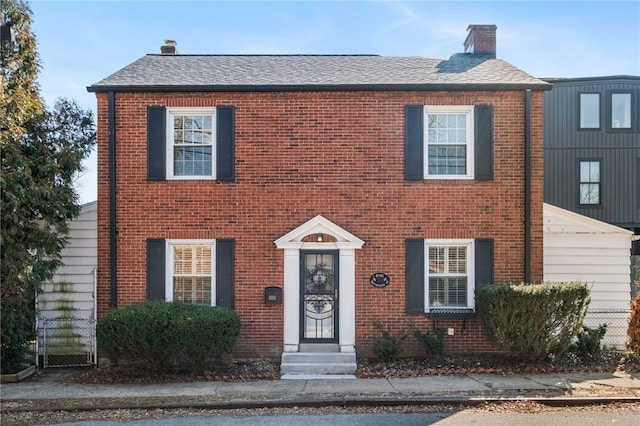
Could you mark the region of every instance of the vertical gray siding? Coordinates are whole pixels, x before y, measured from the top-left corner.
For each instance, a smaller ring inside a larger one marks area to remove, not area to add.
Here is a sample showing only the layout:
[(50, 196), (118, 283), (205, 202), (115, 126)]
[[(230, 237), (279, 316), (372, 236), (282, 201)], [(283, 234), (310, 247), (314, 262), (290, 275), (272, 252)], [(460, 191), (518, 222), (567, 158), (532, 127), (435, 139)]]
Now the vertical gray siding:
[[(640, 228), (640, 133), (640, 77), (611, 77), (609, 78), (577, 79), (554, 81), (554, 88), (545, 94), (545, 127), (544, 132), (545, 142), (545, 181), (544, 185), (545, 202), (603, 221), (620, 226), (631, 228)], [(578, 161), (587, 159), (601, 160), (601, 205), (592, 207), (579, 205), (578, 193), (579, 179)], [(629, 91), (633, 93), (632, 118), (633, 129), (629, 132), (608, 132), (608, 98), (611, 91)], [(579, 130), (579, 93), (600, 93), (601, 98), (600, 129), (592, 130)]]

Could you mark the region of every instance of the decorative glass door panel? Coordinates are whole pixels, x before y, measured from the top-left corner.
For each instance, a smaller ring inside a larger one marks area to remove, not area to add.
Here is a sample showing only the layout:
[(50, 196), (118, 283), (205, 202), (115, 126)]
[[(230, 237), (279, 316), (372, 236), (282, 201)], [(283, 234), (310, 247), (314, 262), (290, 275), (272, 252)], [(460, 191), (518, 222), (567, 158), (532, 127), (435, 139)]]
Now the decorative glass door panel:
[(337, 263), (338, 251), (319, 251), (315, 252), (303, 251), (301, 255), (301, 340), (307, 342), (337, 342), (338, 300), (338, 270)]

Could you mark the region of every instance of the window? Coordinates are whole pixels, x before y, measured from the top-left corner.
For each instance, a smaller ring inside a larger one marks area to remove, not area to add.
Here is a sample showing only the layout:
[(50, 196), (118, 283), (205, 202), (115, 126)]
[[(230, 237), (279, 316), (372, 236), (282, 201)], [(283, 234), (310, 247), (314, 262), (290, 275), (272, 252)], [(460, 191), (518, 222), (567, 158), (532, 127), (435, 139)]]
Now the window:
[(580, 205), (596, 205), (600, 204), (600, 161), (580, 161), (579, 198)]
[(474, 311), (474, 290), (478, 287), (494, 283), (494, 240), (489, 238), (480, 238), (473, 240), (469, 239), (441, 240), (405, 239), (405, 309), (407, 314), (419, 314), (428, 313), (430, 317), (445, 315), (451, 320), (451, 314), (465, 320), (466, 315)]
[(215, 108), (167, 108), (167, 133), (168, 137), (167, 148), (167, 164), (168, 176), (174, 178), (215, 178), (213, 171), (215, 162)]
[(425, 162), (425, 178), (473, 178), (473, 114), (474, 108), (470, 106), (427, 107), (425, 109), (425, 133), (426, 137)]
[(600, 128), (600, 94), (596, 93), (582, 93), (580, 96), (580, 129), (596, 129)]
[(631, 93), (611, 93), (611, 129), (631, 129), (631, 110), (632, 98)]
[(163, 181), (169, 179), (215, 179), (219, 181), (235, 181), (235, 106), (223, 106), (200, 108), (177, 108), (153, 105), (147, 107), (147, 181)]
[(178, 301), (191, 304), (215, 305), (214, 265), (216, 260), (214, 256), (215, 246), (213, 241), (177, 241), (173, 240), (167, 242), (168, 246), (168, 268), (166, 288), (166, 301)]
[(472, 290), (475, 284), (473, 262), (474, 257), (473, 248), (473, 240), (426, 240), (427, 275), (426, 279), (427, 289), (425, 293), (427, 310), (434, 308), (473, 308), (474, 295)]
[(234, 308), (235, 302), (235, 241), (231, 239), (201, 240), (169, 240), (152, 238), (146, 240), (146, 281), (147, 299), (152, 300), (180, 300), (186, 303), (197, 303)]

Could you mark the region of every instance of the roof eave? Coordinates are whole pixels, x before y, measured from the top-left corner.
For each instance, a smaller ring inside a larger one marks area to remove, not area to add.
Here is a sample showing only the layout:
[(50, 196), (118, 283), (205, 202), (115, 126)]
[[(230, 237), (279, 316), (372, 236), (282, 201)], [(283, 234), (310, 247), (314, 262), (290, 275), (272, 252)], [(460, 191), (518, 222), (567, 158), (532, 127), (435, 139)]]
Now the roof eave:
[(331, 85), (327, 84), (289, 85), (173, 85), (169, 86), (161, 85), (93, 85), (87, 87), (88, 92), (100, 93), (105, 92), (227, 92), (294, 92), (299, 91), (303, 92), (322, 91), (517, 91), (530, 89), (535, 90), (551, 90), (553, 84), (545, 83), (437, 83), (433, 84), (375, 84)]
[(547, 78), (541, 78), (541, 80), (551, 83), (578, 82), (598, 81), (619, 80), (640, 80), (640, 76), (632, 75), (611, 75), (609, 76), (581, 77), (569, 77)]

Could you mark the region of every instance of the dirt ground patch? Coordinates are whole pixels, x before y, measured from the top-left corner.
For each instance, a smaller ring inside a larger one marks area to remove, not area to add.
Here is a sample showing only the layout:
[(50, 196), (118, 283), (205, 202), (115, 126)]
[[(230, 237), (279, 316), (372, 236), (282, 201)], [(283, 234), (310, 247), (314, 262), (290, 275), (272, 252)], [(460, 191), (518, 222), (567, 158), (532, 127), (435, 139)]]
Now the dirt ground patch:
[[(373, 359), (358, 359), (357, 377), (364, 378), (408, 377), (439, 375), (490, 374), (521, 374), (587, 372), (640, 372), (640, 356), (611, 352), (603, 355), (597, 359), (585, 361), (566, 356), (553, 362), (539, 363), (527, 363), (505, 354), (458, 354), (432, 358), (403, 358), (387, 363), (379, 362)], [(187, 371), (160, 372), (131, 367), (119, 366), (70, 370), (58, 379), (63, 382), (104, 384), (115, 383), (159, 383), (182, 382), (276, 380), (280, 378), (280, 360), (261, 359), (259, 360), (240, 360), (210, 367), (197, 372)], [(28, 380), (43, 380), (47, 372), (40, 372)]]

